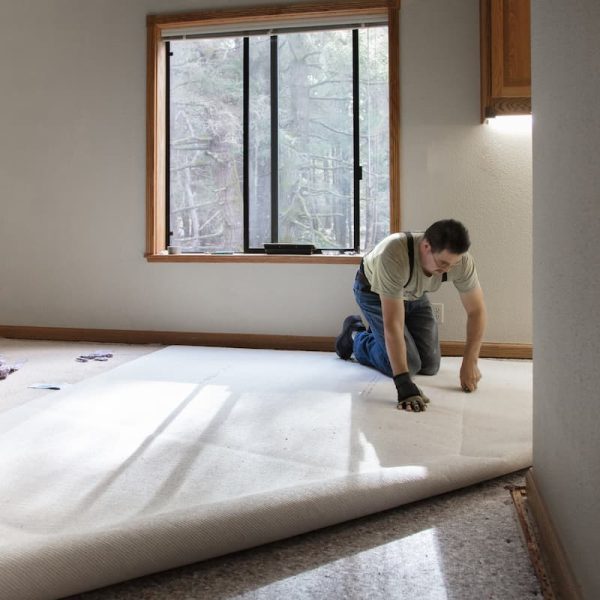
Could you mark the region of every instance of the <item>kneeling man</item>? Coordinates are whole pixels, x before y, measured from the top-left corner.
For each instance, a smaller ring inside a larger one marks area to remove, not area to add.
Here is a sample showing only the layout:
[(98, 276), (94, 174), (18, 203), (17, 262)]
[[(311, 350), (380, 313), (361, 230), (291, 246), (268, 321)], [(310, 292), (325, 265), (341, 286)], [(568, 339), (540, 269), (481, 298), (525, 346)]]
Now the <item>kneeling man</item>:
[(336, 340), (335, 349), (339, 357), (346, 360), (354, 354), (359, 363), (372, 367), (393, 378), (397, 390), (398, 408), (423, 411), (429, 401), (411, 379), (413, 374), (435, 375), (439, 369), (441, 356), (438, 329), (427, 293), (437, 291), (444, 281), (451, 281), (458, 291), (467, 315), (466, 342), (460, 374), (461, 387), (466, 392), (474, 392), (481, 377), (477, 362), (486, 321), (486, 310), (473, 259), (469, 253), (470, 241), (468, 232), (462, 223), (449, 219), (435, 222), (423, 233), (398, 233), (388, 236), (362, 259), (354, 284), (354, 296), (368, 324), (367, 330), (359, 315), (350, 315), (344, 320), (342, 331)]

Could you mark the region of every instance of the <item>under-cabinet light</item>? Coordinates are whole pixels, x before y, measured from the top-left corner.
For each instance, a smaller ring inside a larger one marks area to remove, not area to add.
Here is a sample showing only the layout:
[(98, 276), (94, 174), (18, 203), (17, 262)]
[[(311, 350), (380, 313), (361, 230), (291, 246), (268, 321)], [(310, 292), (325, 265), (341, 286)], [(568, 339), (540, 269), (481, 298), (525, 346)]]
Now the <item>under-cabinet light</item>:
[(495, 130), (512, 133), (530, 133), (532, 128), (532, 115), (504, 115), (489, 119), (484, 122)]

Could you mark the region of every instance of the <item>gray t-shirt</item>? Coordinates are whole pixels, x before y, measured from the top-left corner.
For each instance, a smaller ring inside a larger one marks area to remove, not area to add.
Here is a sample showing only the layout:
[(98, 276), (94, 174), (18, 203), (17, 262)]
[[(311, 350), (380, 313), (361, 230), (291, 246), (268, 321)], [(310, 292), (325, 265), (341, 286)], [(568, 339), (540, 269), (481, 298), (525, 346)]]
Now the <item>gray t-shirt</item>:
[[(430, 277), (424, 273), (420, 262), (419, 244), (424, 237), (424, 233), (413, 233), (414, 241), (414, 267), (410, 282), (405, 286), (409, 278), (410, 268), (407, 237), (402, 233), (396, 233), (387, 237), (376, 245), (364, 258), (364, 266), (365, 274), (370, 283), (372, 291), (386, 297), (401, 298), (408, 300), (414, 300), (421, 297), (424, 293), (438, 290), (442, 282), (442, 274), (433, 273)], [(465, 253), (459, 263), (448, 271), (447, 280), (452, 282), (458, 291), (462, 293), (467, 292), (479, 286), (474, 260), (469, 253)]]

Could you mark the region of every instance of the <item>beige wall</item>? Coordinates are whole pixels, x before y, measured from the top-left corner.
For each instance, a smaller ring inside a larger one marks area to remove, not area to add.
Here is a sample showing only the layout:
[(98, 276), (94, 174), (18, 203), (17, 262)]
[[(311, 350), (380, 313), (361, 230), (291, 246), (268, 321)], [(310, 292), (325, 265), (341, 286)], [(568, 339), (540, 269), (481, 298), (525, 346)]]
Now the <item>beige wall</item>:
[(534, 113), (533, 150), (534, 228), (534, 413), (533, 458), (535, 479), (586, 599), (600, 599), (600, 573), (598, 569), (600, 513), (600, 368), (600, 321), (596, 312), (600, 289), (600, 276), (596, 261), (600, 236), (600, 117), (596, 108), (600, 94), (600, 4), (595, 0), (581, 0), (571, 3), (554, 0), (534, 0), (532, 4)]
[[(342, 317), (356, 309), (351, 294), (354, 267), (330, 265), (149, 264), (143, 259), (145, 228), (145, 14), (152, 12), (257, 3), (193, 0), (2, 0), (0, 27), (0, 70), (3, 90), (0, 99), (0, 324), (19, 325), (315, 335), (336, 335)], [(531, 206), (530, 135), (501, 134), (479, 123), (478, 0), (404, 0), (402, 14), (402, 72), (403, 210), (405, 227), (423, 228), (437, 218), (452, 216), (464, 220), (472, 232), (473, 245), (491, 314), (487, 341), (531, 342)], [(462, 339), (464, 320), (456, 294), (448, 289), (437, 297), (446, 304), (446, 323), (442, 328), (442, 339)]]

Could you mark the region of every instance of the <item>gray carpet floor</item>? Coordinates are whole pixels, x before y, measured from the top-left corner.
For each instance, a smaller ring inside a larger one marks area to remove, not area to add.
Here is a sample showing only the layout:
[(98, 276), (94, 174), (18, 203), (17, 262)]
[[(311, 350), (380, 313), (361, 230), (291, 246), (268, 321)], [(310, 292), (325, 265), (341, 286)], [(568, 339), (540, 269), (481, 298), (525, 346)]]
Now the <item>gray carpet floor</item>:
[(525, 485), (522, 471), (461, 490), (286, 540), (71, 597), (70, 600), (191, 600), (195, 599), (238, 600), (378, 599), (482, 600), (517, 600), (543, 597), (522, 538), (515, 511), (507, 485)]

